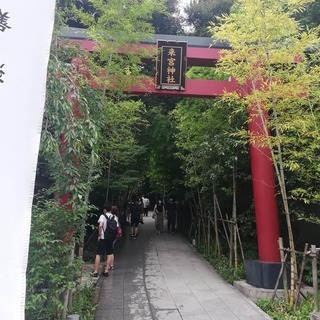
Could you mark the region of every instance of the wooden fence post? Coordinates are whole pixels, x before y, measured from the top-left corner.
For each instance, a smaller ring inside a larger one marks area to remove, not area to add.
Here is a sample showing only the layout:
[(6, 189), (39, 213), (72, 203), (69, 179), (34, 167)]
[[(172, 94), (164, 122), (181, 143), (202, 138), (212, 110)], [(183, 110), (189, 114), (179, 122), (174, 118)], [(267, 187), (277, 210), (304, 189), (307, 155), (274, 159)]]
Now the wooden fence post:
[(318, 292), (318, 284), (317, 265), (317, 250), (315, 245), (311, 245), (311, 249), (312, 265), (313, 284), (314, 302), (315, 308), (315, 312), (317, 312), (319, 311)]

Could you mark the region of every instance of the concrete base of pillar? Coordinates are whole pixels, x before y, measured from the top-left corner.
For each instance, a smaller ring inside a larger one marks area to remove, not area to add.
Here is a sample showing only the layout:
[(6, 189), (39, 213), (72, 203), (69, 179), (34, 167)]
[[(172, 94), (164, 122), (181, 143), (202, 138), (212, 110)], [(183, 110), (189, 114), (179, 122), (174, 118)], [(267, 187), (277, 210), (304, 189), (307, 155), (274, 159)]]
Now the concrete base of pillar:
[[(272, 289), (258, 288), (249, 284), (244, 280), (234, 281), (234, 287), (241, 292), (247, 297), (253, 301), (256, 302), (258, 299), (263, 298), (271, 298), (274, 292), (274, 289)], [(308, 293), (312, 293), (313, 291), (312, 287), (304, 286), (301, 290), (305, 295)], [(284, 290), (282, 289), (278, 289), (276, 293), (276, 298), (284, 297)], [(320, 320), (320, 318), (314, 318), (311, 320)]]
[[(245, 263), (246, 275), (246, 279), (247, 283), (258, 288), (270, 289), (274, 289), (276, 284), (277, 279), (281, 268), (281, 263), (271, 262), (262, 262), (258, 260), (246, 260)], [(278, 288), (283, 290), (283, 281), (281, 276), (279, 283)]]

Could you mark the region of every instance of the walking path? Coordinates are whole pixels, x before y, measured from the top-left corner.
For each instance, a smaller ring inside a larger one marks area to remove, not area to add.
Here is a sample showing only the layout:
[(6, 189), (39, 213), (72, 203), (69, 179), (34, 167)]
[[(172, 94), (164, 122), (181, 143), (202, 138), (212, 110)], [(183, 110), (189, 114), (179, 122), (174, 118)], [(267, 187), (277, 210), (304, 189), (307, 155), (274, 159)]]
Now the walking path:
[(251, 301), (220, 277), (207, 261), (202, 258), (185, 238), (178, 234), (174, 235), (164, 233), (160, 235), (154, 235), (154, 220), (150, 217), (144, 217), (145, 224), (139, 227), (139, 234), (136, 240), (130, 239), (128, 231), (116, 251), (115, 262), (115, 269), (109, 272), (109, 277), (105, 278), (101, 277), (97, 284), (100, 288), (99, 303), (96, 312), (95, 320), (223, 320), (256, 320), (271, 319)]

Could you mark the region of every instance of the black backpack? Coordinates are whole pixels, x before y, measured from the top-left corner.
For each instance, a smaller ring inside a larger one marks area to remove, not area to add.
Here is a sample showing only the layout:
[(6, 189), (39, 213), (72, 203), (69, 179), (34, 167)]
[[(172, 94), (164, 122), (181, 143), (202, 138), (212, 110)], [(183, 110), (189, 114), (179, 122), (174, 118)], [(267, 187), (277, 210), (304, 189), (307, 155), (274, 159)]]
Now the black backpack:
[(117, 233), (117, 221), (116, 221), (114, 216), (113, 216), (109, 218), (108, 215), (105, 215), (106, 219), (107, 222), (105, 231), (104, 232), (104, 239), (108, 241), (113, 241), (116, 239)]

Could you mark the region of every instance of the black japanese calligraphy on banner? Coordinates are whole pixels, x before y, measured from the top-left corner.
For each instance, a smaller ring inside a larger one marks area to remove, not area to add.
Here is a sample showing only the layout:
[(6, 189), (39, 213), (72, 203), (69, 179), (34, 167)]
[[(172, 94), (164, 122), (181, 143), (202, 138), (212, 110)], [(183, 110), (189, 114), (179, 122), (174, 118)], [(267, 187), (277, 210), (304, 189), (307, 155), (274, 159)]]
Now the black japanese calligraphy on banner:
[[(0, 32), (3, 32), (7, 29), (11, 29), (11, 28), (8, 24), (8, 18), (9, 20), (8, 12), (2, 12), (2, 10), (0, 7)], [(1, 61), (0, 64), (0, 84), (4, 83), (3, 77), (5, 74), (5, 72), (3, 70), (3, 68), (5, 64), (1, 64)]]
[(180, 42), (172, 41), (158, 40), (157, 44), (158, 50), (158, 54), (156, 64), (156, 89), (177, 90), (185, 90), (185, 79), (187, 60), (186, 61), (187, 42)]
[(8, 21), (9, 17), (8, 14), (10, 13), (6, 12), (2, 12), (1, 7), (0, 9), (0, 31), (3, 32), (7, 29), (11, 29), (12, 28), (8, 25)]
[(4, 64), (3, 64), (1, 65), (0, 66), (0, 83), (4, 83), (4, 80), (1, 79), (2, 77), (5, 73), (2, 69), (4, 66)]

